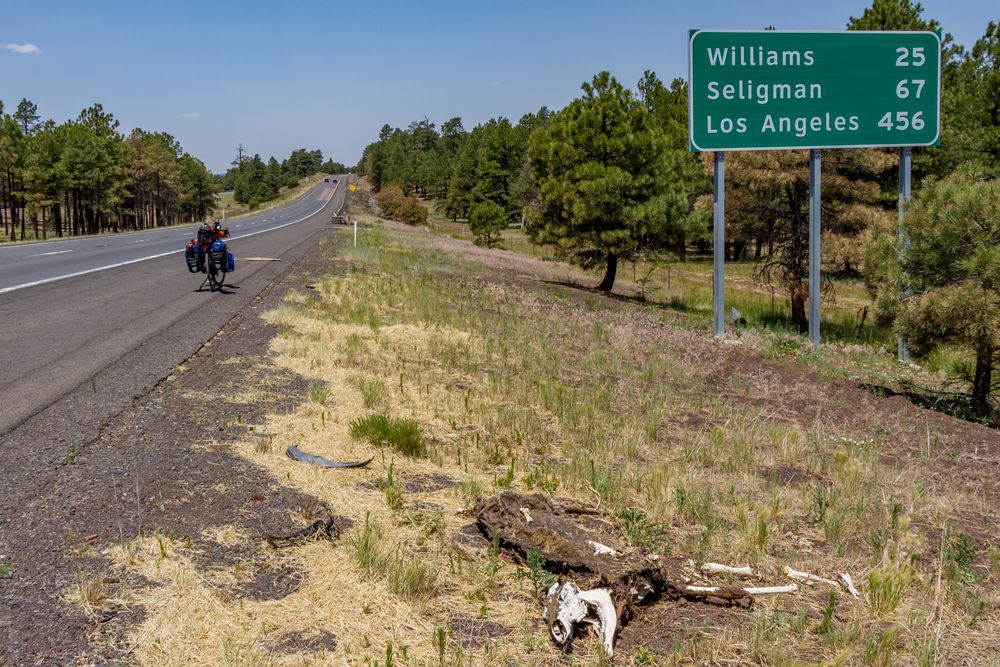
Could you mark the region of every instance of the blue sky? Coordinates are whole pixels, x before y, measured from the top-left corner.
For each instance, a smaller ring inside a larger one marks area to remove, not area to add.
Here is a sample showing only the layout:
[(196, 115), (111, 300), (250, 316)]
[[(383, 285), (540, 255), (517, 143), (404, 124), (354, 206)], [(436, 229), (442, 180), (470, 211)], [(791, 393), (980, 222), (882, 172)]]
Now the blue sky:
[[(170, 133), (214, 171), (224, 171), (241, 141), (250, 151), (284, 158), (293, 148), (320, 148), (325, 155), (352, 165), (385, 122), (398, 127), (425, 116), (439, 125), (452, 116), (461, 116), (467, 129), (499, 114), (515, 119), (544, 105), (557, 110), (578, 94), (580, 84), (604, 68), (632, 87), (645, 69), (653, 69), (666, 81), (686, 74), (688, 28), (759, 29), (771, 24), (780, 29), (839, 30), (871, 4), (868, 0), (832, 2), (716, 0), (706, 2), (549, 0), (495, 2), (356, 2), (136, 0), (126, 1), (0, 0), (0, 98), (11, 112), (23, 96), (38, 104), (41, 115), (63, 121), (96, 101), (120, 119), (124, 132), (134, 127)], [(971, 46), (1000, 14), (997, 0), (923, 0), (925, 18), (934, 18), (963, 45)]]

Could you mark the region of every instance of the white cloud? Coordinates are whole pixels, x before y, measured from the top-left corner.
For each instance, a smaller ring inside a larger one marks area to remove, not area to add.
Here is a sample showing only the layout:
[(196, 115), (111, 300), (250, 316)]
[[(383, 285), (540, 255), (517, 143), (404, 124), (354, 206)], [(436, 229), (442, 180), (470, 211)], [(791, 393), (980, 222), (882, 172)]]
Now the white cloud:
[(30, 43), (20, 44), (12, 43), (4, 44), (4, 48), (18, 54), (36, 54), (41, 52), (41, 50), (37, 45)]
[(184, 112), (186, 113), (181, 113), (181, 117), (184, 118), (189, 119), (198, 118), (202, 115), (198, 112)]

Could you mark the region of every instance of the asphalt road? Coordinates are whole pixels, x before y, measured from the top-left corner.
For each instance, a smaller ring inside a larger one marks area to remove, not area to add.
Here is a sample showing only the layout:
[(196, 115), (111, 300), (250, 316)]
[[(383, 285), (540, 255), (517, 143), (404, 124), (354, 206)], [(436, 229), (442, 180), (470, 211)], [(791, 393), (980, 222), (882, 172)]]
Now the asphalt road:
[[(236, 271), (227, 277), (225, 293), (198, 291), (202, 275), (187, 272), (181, 253), (196, 226), (0, 248), (0, 445), (29, 421), (37, 422), (32, 428), (50, 427), (65, 434), (60, 440), (83, 438), (111, 414), (158, 381), (212, 337), (218, 329), (330, 229), (330, 216), (343, 206), (345, 186), (343, 177), (331, 177), (331, 183), (323, 183), (291, 205), (231, 221), (229, 247), (236, 257)], [(244, 261), (253, 258), (277, 258), (283, 261)]]
[[(129, 264), (172, 254), (180, 254), (186, 242), (195, 236), (197, 225), (67, 240), (0, 246), (0, 294), (48, 283), (97, 271), (110, 270)], [(342, 188), (340, 177), (331, 177), (331, 182), (321, 183), (303, 197), (286, 206), (236, 219), (227, 224), (233, 240), (256, 235), (302, 221), (325, 206), (333, 190)]]

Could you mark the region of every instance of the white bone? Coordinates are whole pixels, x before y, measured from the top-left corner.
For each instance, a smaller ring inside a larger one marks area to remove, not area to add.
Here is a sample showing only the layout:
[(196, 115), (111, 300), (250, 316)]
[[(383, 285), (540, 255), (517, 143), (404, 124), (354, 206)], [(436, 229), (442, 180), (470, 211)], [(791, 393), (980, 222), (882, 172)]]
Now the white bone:
[[(747, 587), (739, 589), (751, 595), (761, 595), (791, 593), (799, 589), (796, 584), (789, 584), (784, 586), (758, 587)], [(684, 589), (691, 592), (706, 593), (715, 593), (719, 591), (721, 587), (713, 586), (693, 586), (689, 585)]]
[(607, 588), (582, 591), (572, 582), (561, 584), (557, 582), (548, 589), (546, 608), (542, 618), (549, 622), (550, 632), (557, 645), (565, 646), (573, 636), (573, 628), (577, 623), (586, 622), (595, 626), (608, 657), (612, 657), (614, 637), (617, 627), (617, 612)]
[(587, 543), (594, 548), (594, 555), (606, 555), (617, 556), (620, 554), (616, 550), (600, 543), (594, 541), (588, 540)]
[(525, 519), (526, 523), (531, 524), (533, 520), (527, 507), (521, 507), (520, 512)]
[(859, 592), (855, 587), (853, 583), (852, 579), (850, 575), (843, 572), (840, 576), (841, 581), (854, 598), (859, 598)]
[(736, 574), (748, 576), (753, 576), (753, 571), (751, 566), (746, 566), (736, 567), (715, 563), (705, 563), (700, 568), (702, 572), (709, 574), (723, 573)]
[(785, 565), (784, 571), (788, 577), (802, 581), (809, 581), (827, 584), (835, 587), (839, 587), (838, 582), (812, 574), (795, 570)]
[(610, 595), (607, 589), (595, 589), (588, 591), (580, 592), (580, 598), (586, 602), (591, 608), (592, 613), (596, 613), (598, 619), (588, 621), (595, 625), (606, 654), (610, 658), (613, 654), (614, 637), (617, 627), (617, 612)]

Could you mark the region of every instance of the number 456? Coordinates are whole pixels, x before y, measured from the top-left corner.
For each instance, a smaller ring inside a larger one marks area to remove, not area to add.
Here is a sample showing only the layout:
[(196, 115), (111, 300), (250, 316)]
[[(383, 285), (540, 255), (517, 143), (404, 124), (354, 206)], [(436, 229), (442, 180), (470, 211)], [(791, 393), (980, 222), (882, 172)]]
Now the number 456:
[(877, 125), (883, 127), (887, 130), (906, 130), (911, 128), (918, 131), (924, 129), (925, 122), (922, 116), (923, 112), (919, 111), (915, 112), (911, 117), (907, 111), (899, 111), (894, 113), (889, 111), (878, 121)]

